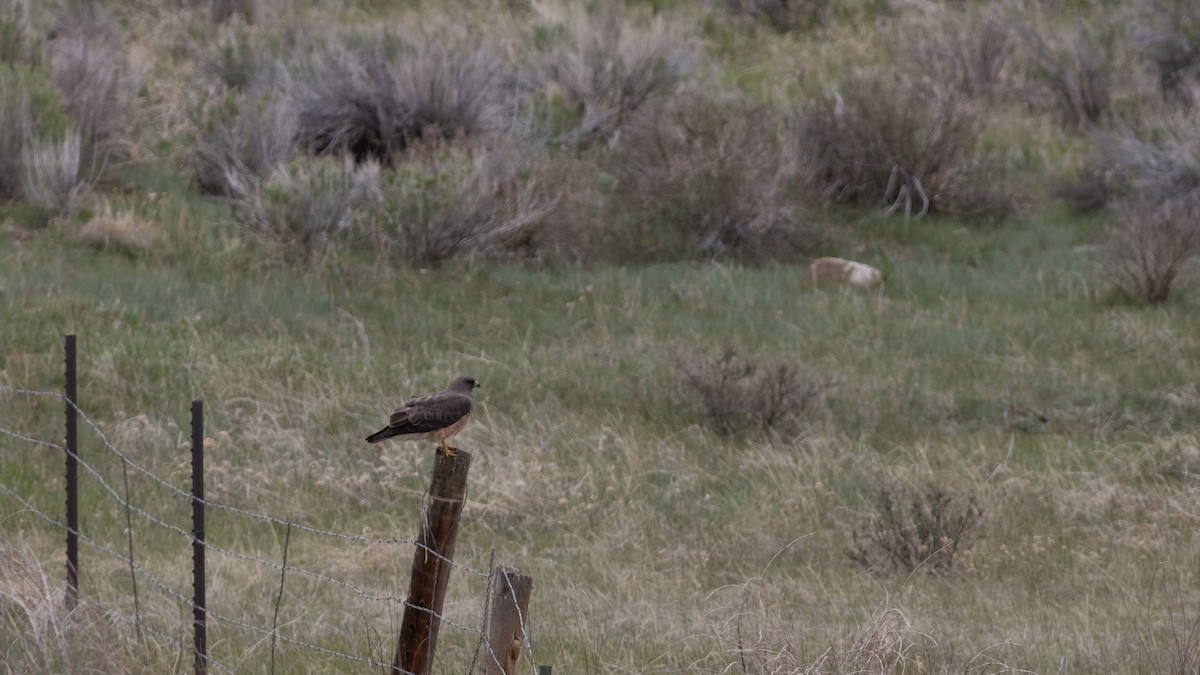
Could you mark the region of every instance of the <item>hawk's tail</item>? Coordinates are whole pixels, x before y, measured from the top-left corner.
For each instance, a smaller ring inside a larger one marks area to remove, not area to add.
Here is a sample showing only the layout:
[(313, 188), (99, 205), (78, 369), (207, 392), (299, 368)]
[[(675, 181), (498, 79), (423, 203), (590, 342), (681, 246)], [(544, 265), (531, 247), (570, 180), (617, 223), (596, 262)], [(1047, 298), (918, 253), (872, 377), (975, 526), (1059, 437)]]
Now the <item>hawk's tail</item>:
[(398, 430), (393, 427), (388, 426), (366, 438), (367, 443), (374, 443), (389, 438), (398, 434)]

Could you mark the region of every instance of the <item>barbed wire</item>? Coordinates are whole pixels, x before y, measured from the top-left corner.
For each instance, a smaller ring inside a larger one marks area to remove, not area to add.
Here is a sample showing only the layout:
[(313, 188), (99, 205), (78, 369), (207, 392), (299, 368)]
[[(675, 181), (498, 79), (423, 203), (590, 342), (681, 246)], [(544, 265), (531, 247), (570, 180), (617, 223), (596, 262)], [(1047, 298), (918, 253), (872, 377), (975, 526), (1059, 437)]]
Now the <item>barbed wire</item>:
[[(230, 557), (269, 567), (281, 572), (281, 594), (284, 573), (291, 571), (350, 591), (356, 595), (369, 600), (400, 604), (406, 608), (427, 613), (459, 630), (479, 635), (480, 640), (470, 666), (473, 673), (480, 645), (486, 645), (493, 661), (500, 665), (485, 632), (491, 590), (496, 572), (501, 571), (508, 582), (507, 571), (495, 566), (495, 549), (491, 554), (488, 571), (484, 572), (450, 559), (416, 540), (405, 538), (387, 538), (330, 531), (213, 501), (198, 499), (147, 469), (114, 446), (97, 424), (74, 402), (61, 393), (12, 388), (0, 384), (0, 392), (56, 398), (70, 404), (107, 449), (122, 460), (123, 473), (129, 467), (180, 497), (199, 502), (209, 508), (227, 511), (252, 519), (335, 539), (359, 543), (396, 544), (411, 545), (455, 568), (488, 580), (488, 592), (485, 598), (481, 629), (467, 626), (430, 609), (415, 605), (394, 595), (373, 593), (350, 582), (311, 570), (279, 563), (256, 555), (234, 551), (202, 541), (205, 548)], [(0, 490), (20, 502), (25, 509), (58, 528), (75, 534), (92, 548), (128, 565), (134, 585), (139, 574), (167, 596), (195, 609), (194, 602), (136, 563), (132, 556), (125, 556), (80, 532), (72, 530), (52, 516), (42, 511), (1, 481)], [(64, 451), (85, 468), (118, 503), (125, 507), (126, 514), (135, 513), (150, 522), (191, 540), (193, 533), (159, 518), (123, 498), (94, 467), (62, 444), (50, 442), (0, 427), (0, 434), (24, 442)], [(338, 658), (389, 668), (393, 665), (314, 644), (279, 633), (276, 627), (268, 630), (240, 619), (202, 608), (213, 619), (286, 643)], [(153, 628), (137, 618), (131, 619), (111, 610), (112, 616), (183, 649), (188, 649), (182, 642)], [(518, 618), (531, 663), (536, 674), (536, 660), (524, 618), (518, 606)], [(209, 663), (226, 672), (235, 671), (206, 655)], [(132, 538), (132, 521), (127, 524)]]
[[(408, 538), (384, 538), (326, 530), (264, 514), (205, 499), (198, 499), (200, 503), (209, 508), (227, 511), (253, 519), (285, 527), (289, 527), (312, 534), (358, 543), (397, 544), (412, 545), (458, 570), (483, 578), (489, 574), (445, 557), (417, 540)], [(57, 398), (69, 404), (95, 433), (105, 448), (124, 461), (137, 472), (191, 503), (193, 495), (147, 469), (114, 446), (95, 422), (74, 402), (69, 400), (64, 394), (57, 392), (17, 389), (0, 385), (0, 392)], [(66, 446), (26, 436), (0, 427), (0, 433), (22, 440), (66, 451)], [(97, 472), (88, 465), (87, 469), (109, 489), (119, 501), (120, 498)], [(151, 516), (152, 520), (173, 529), (181, 529), (156, 519)], [(133, 506), (134, 510), (143, 515), (150, 515)], [(83, 459), (71, 453), (76, 460), (82, 463)]]

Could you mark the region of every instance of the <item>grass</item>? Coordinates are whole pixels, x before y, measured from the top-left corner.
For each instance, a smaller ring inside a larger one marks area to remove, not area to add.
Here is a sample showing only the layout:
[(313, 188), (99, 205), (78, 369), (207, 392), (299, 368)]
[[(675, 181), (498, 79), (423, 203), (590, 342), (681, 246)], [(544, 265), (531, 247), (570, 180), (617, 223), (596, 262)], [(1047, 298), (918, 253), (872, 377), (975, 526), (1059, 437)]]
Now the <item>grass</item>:
[[(878, 294), (813, 292), (798, 285), (800, 268), (689, 264), (531, 270), (492, 263), (382, 272), (368, 260), (345, 258), (302, 270), (259, 265), (231, 275), (92, 249), (50, 236), (4, 252), (4, 383), (45, 390), (59, 386), (61, 332), (81, 335), (81, 401), (117, 445), (178, 485), (186, 485), (187, 406), (192, 397), (206, 400), (211, 493), (222, 501), (340, 531), (412, 537), (428, 465), (427, 447), (368, 448), (360, 442), (400, 395), (441, 387), (452, 374), (467, 372), (481, 379), (480, 411), (461, 441), (477, 455), (459, 549), (463, 563), (486, 567), (487, 549), (535, 576), (532, 622), (537, 658), (570, 671), (713, 672), (741, 663), (734, 625), (742, 621), (743, 648), (767, 670), (811, 663), (833, 671), (853, 670), (857, 640), (880, 639), (891, 670), (960, 670), (986, 661), (1039, 671), (1063, 664), (1074, 672), (1148, 664), (1142, 645), (1168, 646), (1166, 610), (1194, 603), (1194, 586), (1181, 583), (1170, 603), (1149, 607), (1137, 602), (1170, 559), (1191, 575), (1195, 480), (1167, 467), (1196, 442), (1195, 366), (1196, 306), (1184, 295), (1155, 308), (1104, 304), (1083, 280), (1089, 254), (1074, 248), (1089, 224), (1045, 221), (981, 231), (944, 222), (893, 236), (888, 283)], [(841, 378), (819, 415), (794, 439), (727, 438), (707, 429), (699, 404), (686, 397), (668, 355), (677, 344), (717, 350), (725, 344)], [(872, 506), (875, 487), (894, 480), (919, 486), (935, 481), (974, 493), (987, 515), (981, 538), (949, 578), (875, 576), (855, 570), (842, 553), (853, 527)], [(386, 662), (397, 618), (294, 574), (281, 613), (300, 637), (355, 653), (374, 640)], [(312, 537), (293, 536), (291, 563), (401, 594), (407, 578), (407, 551), (370, 546), (356, 550)], [(213, 571), (213, 609), (269, 626), (278, 572), (227, 559)], [(2, 459), (4, 480), (53, 514), (60, 505), (58, 457), (11, 452)], [(210, 538), (219, 545), (280, 561), (284, 529), (214, 515)], [(187, 539), (143, 524), (134, 543), (148, 568), (186, 589)], [(131, 612), (122, 564), (84, 549), (84, 595)], [(124, 514), (85, 481), (85, 529), (123, 551)], [(56, 405), (6, 399), (4, 425), (53, 439), (61, 428)], [(59, 538), (7, 500), (6, 537), (25, 541), (53, 569)], [(212, 654), (241, 668), (263, 667), (269, 646), (223, 628)], [(185, 525), (187, 506), (136, 475), (130, 481), (136, 501)], [(459, 620), (475, 623), (483, 580), (456, 573), (450, 608)], [(143, 583), (144, 602), (163, 631), (184, 634), (180, 610)], [(451, 631), (443, 639), (446, 672), (462, 668), (475, 643)], [(120, 490), (120, 468), (91, 440), (84, 450)], [(309, 658), (294, 646), (279, 651), (281, 660)], [(333, 658), (320, 667), (350, 668)]]
[[(476, 453), (456, 556), (465, 566), (486, 568), (489, 554), (534, 576), (530, 631), (537, 660), (563, 672), (1192, 672), (1200, 585), (1196, 583), (1200, 312), (1185, 279), (1163, 303), (1146, 307), (1111, 291), (1094, 247), (1113, 214), (1074, 215), (1048, 201), (1050, 180), (1085, 158), (1090, 141), (1058, 123), (1053, 100), (1018, 68), (1005, 72), (1003, 92), (979, 93), (983, 150), (1005, 164), (1029, 199), (1018, 215), (990, 220), (884, 215), (877, 203), (835, 208), (797, 191), (796, 223), (780, 208), (779, 225), (815, 224), (803, 256), (846, 255), (884, 270), (884, 286), (866, 293), (801, 285), (804, 261), (772, 250), (761, 267), (675, 254), (628, 259), (604, 248), (629, 226), (685, 227), (718, 210), (702, 204), (678, 223), (642, 223), (613, 166), (648, 127), (646, 151), (707, 138), (693, 115), (661, 116), (691, 100), (764, 115), (760, 147), (792, 144), (787, 114), (857, 76), (923, 82), (896, 42), (937, 8), (869, 0), (830, 6), (818, 24), (783, 33), (720, 8), (663, 0), (624, 13), (612, 4), (608, 25), (671, 75), (649, 98), (617, 88), (584, 90), (589, 76), (624, 67), (614, 54), (551, 81), (546, 58), (568, 69), (599, 10), (546, 3), (539, 15), (497, 3), (453, 17), (465, 35), (499, 54), (505, 124), (452, 140), (448, 164), (479, 173), (476, 208), (448, 170), (407, 153), (383, 168), (395, 230), (428, 222), (431, 235), (472, 215), (527, 225), (529, 242), (478, 239), (434, 265), (355, 235), (297, 256), (239, 226), (229, 199), (202, 195), (193, 172), (205, 139), (193, 116), (206, 87), (236, 86), (291, 106), (279, 78), (313, 49), (307, 27), (329, 26), (331, 43), (356, 44), (382, 20), (406, 37), (427, 19), (450, 19), (428, 5), (310, 3), (279, 13), (260, 3), (246, 38), (263, 47), (260, 77), (213, 79), (210, 44), (242, 24), (213, 27), (208, 6), (114, 13), (108, 29), (146, 67), (128, 116), (110, 120), (116, 154), (72, 213), (51, 220), (14, 187), (0, 207), (0, 385), (41, 391), (62, 387), (62, 333), (79, 334), (82, 406), (114, 446), (174, 487), (188, 485), (189, 401), (205, 401), (209, 496), (223, 503), (328, 530), (392, 538), (416, 535), (431, 448), (363, 443), (398, 401), (467, 373), (482, 381), (477, 411), (458, 443)], [(126, 562), (83, 547), (83, 605), (71, 613), (61, 605), (62, 532), (0, 493), (0, 661), (5, 672), (185, 672), (191, 656), (161, 635), (191, 640), (187, 605), (142, 576), (135, 605)], [(304, 573), (309, 569), (382, 595), (406, 592), (410, 546), (352, 543), (212, 510), (208, 524), (210, 551), (210, 610), (266, 628), (327, 648), (390, 662), (400, 611)], [(878, 515), (880, 491), (924, 495), (935, 487), (976, 504), (982, 516), (944, 574), (861, 568), (846, 553), (856, 527)], [(719, 355), (727, 347), (754, 364), (787, 364), (814, 382), (837, 381), (784, 427), (721, 434), (680, 373), (679, 354)], [(55, 450), (0, 436), (0, 482), (49, 515), (62, 510), (62, 459)], [(115, 491), (171, 526), (188, 527), (188, 500), (114, 457), (85, 426), (83, 456)], [(189, 537), (133, 513), (134, 559), (171, 589), (189, 589)], [(1149, 119), (1170, 107), (1119, 32), (1112, 35), (1112, 109)], [(122, 556), (130, 547), (125, 511), (90, 473), (83, 477), (83, 532)], [(0, 393), (0, 427), (52, 441), (62, 436), (61, 400)], [(271, 669), (271, 638), (216, 621), (209, 653), (238, 672)], [(283, 643), (273, 650), (278, 671), (362, 672), (370, 666)], [(486, 579), (456, 570), (445, 613), (466, 626), (479, 625)], [(436, 672), (466, 672), (476, 643), (473, 633), (443, 629)], [(733, 161), (724, 203), (735, 216), (759, 175)], [(803, 189), (796, 167), (769, 165), (758, 182), (772, 196)], [(33, 106), (54, 91), (36, 55), (20, 55)], [(1048, 5), (1037, 10), (1049, 39), (1079, 24)], [(288, 147), (253, 171), (308, 161)], [(115, 617), (137, 612), (158, 634), (141, 635)], [(51, 35), (55, 17), (40, 9), (29, 35)], [(670, 196), (687, 206), (694, 191), (685, 180)], [(572, 143), (572, 129), (596, 134), (592, 143)], [(1080, 10), (1088, 26), (1112, 19)], [(673, 70), (684, 46), (688, 70)]]

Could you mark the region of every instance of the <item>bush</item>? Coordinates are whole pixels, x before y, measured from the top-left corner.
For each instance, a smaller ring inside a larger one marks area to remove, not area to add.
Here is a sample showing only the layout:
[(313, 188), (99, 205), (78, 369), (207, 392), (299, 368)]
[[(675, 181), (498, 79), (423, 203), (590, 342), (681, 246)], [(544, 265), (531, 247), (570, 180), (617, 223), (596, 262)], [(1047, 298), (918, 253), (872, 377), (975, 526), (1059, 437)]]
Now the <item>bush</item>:
[(96, 34), (65, 34), (51, 43), (50, 60), (52, 75), (66, 103), (68, 113), (81, 134), (81, 161), (84, 166), (100, 166), (109, 158), (122, 156), (133, 116), (135, 98), (140, 85), (140, 76), (109, 38)]
[(6, 2), (0, 9), (0, 65), (39, 65), (41, 45), (30, 25), (29, 18), (20, 2)]
[(819, 97), (802, 113), (794, 131), (800, 153), (802, 170), (813, 189), (831, 202), (881, 205), (889, 213), (902, 209), (905, 214), (946, 213), (964, 215), (1004, 215), (1014, 210), (1015, 198), (1003, 192), (1003, 172), (1000, 160), (977, 153), (982, 129), (979, 117), (962, 96), (929, 97), (910, 85), (880, 76), (852, 78), (840, 90)]
[(764, 369), (760, 377), (754, 377), (760, 369), (757, 363), (741, 360), (736, 349), (728, 346), (717, 358), (674, 352), (670, 357), (681, 376), (685, 388), (698, 395), (709, 422), (717, 432), (726, 435), (742, 434), (752, 430), (767, 434), (793, 429), (808, 407), (836, 383), (834, 379), (810, 380), (783, 362)]
[(1109, 234), (1104, 246), (1105, 256), (1104, 271), (1129, 296), (1154, 304), (1165, 302), (1174, 283), (1188, 270), (1193, 258), (1200, 252), (1200, 193), (1165, 200), (1139, 198), (1120, 202), (1115, 209), (1120, 223), (1119, 227)]
[(1017, 38), (1012, 20), (1003, 17), (999, 12), (959, 11), (948, 9), (933, 19), (922, 17), (922, 23), (934, 23), (932, 29), (924, 24), (917, 36), (905, 49), (921, 80), (944, 94), (955, 93), (972, 98), (994, 93), (1011, 79), (1015, 63), (1013, 56), (1017, 46)]
[(383, 197), (374, 216), (382, 239), (398, 258), (409, 264), (433, 266), (452, 258), (475, 255), (504, 255), (539, 256), (557, 243), (549, 224), (560, 200), (549, 168), (507, 146), (498, 146), (489, 151), (478, 150), (474, 157), (468, 148), (426, 143), (412, 148), (402, 161), (384, 175)]
[(230, 94), (203, 102), (196, 124), (199, 128), (195, 159), (195, 175), (202, 192), (234, 198), (246, 198), (254, 192), (258, 183), (281, 163), (287, 161), (295, 154), (298, 123), (295, 111), (290, 102), (274, 97), (257, 97), (245, 94)]
[(610, 142), (643, 106), (654, 97), (673, 91), (686, 74), (690, 58), (690, 48), (668, 28), (667, 23), (658, 17), (645, 27), (635, 25), (609, 7), (602, 17), (590, 17), (582, 13), (572, 14), (541, 29), (539, 34), (552, 36), (541, 55), (541, 78), (563, 95), (565, 104), (578, 118), (577, 126), (567, 134), (567, 140), (578, 148), (585, 148), (597, 142)]
[(726, 4), (733, 12), (763, 20), (773, 28), (782, 32), (812, 28), (822, 22), (824, 13), (830, 4), (830, 0), (726, 0)]
[(1154, 66), (1162, 94), (1165, 99), (1178, 101), (1190, 107), (1200, 102), (1200, 7), (1194, 3), (1177, 1), (1171, 4), (1164, 2), (1150, 2), (1141, 8), (1141, 19), (1133, 24), (1130, 31), (1133, 44), (1144, 58)]
[(0, 98), (0, 199), (9, 199), (22, 196), (23, 158), (30, 138), (42, 138), (63, 137), (67, 132), (69, 123), (62, 97), (44, 72), (21, 66), (0, 66), (0, 91), (5, 92)]
[(791, 259), (813, 247), (817, 238), (782, 162), (782, 152), (775, 138), (777, 122), (766, 108), (743, 102), (719, 103), (701, 95), (676, 96), (629, 125), (621, 145), (606, 158), (609, 171), (619, 178), (614, 199), (619, 217), (614, 219), (611, 248), (624, 252), (623, 258), (716, 257), (756, 262)]
[(352, 50), (337, 44), (317, 56), (306, 74), (296, 77), (295, 97), (299, 112), (299, 141), (312, 152), (334, 154), (349, 152), (360, 162), (370, 158), (387, 163), (416, 140), (478, 135), (500, 128), (506, 103), (498, 59), (484, 48), (441, 36), (429, 36), (414, 46), (386, 35), (368, 40), (362, 47)]
[(25, 198), (51, 217), (71, 216), (79, 206), (84, 197), (91, 191), (92, 180), (83, 174), (81, 137), (78, 131), (69, 130), (61, 140), (38, 138), (30, 139), (22, 150), (22, 187)]
[(1056, 36), (1050, 41), (1032, 27), (1025, 27), (1022, 33), (1034, 56), (1036, 66), (1034, 76), (1046, 85), (1065, 125), (1070, 128), (1082, 131), (1097, 125), (1111, 108), (1113, 67), (1108, 49), (1082, 24), (1064, 38)]
[(362, 225), (372, 205), (379, 197), (380, 168), (373, 162), (358, 164), (347, 158), (320, 157), (299, 159), (279, 166), (251, 194), (234, 202), (234, 212), (239, 221), (251, 231), (288, 246), (297, 247), (306, 252), (320, 250), (335, 238), (352, 236), (363, 231)]
[(875, 496), (875, 512), (865, 517), (854, 531), (846, 551), (851, 560), (867, 568), (878, 570), (889, 567), (908, 573), (921, 569), (934, 573), (950, 572), (961, 555), (968, 551), (978, 537), (977, 531), (983, 520), (983, 515), (974, 498), (954, 498), (939, 486), (931, 485), (922, 490), (891, 487), (880, 488)]

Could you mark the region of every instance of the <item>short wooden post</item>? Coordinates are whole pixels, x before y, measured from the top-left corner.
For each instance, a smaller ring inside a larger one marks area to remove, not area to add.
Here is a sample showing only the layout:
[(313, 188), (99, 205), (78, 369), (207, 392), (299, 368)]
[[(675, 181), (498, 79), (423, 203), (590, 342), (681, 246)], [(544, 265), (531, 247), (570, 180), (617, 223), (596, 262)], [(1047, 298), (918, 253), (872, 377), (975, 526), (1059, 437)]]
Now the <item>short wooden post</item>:
[(512, 568), (500, 567), (495, 570), (495, 579), (489, 604), (490, 609), (486, 626), (485, 652), (482, 658), (482, 675), (515, 675), (526, 635), (525, 627), (528, 621), (528, 607), (533, 584), (532, 577)]
[(428, 675), (431, 671), (444, 601), (450, 576), (460, 514), (465, 503), (468, 472), (472, 454), (459, 449), (452, 458), (436, 450), (430, 485), (426, 498), (418, 542), (413, 561), (408, 599), (403, 613), (392, 670), (393, 674), (408, 673)]

